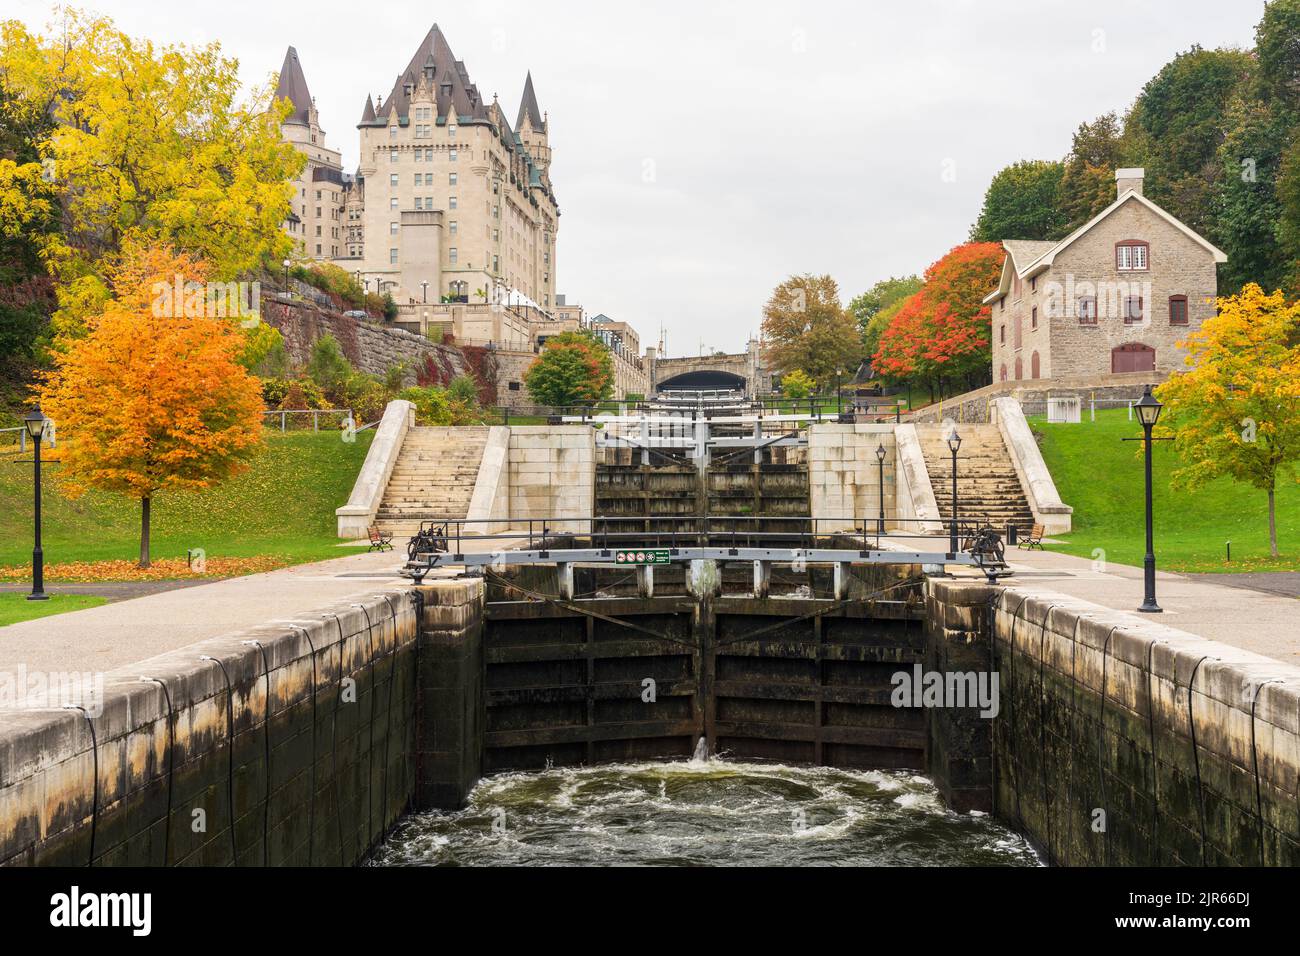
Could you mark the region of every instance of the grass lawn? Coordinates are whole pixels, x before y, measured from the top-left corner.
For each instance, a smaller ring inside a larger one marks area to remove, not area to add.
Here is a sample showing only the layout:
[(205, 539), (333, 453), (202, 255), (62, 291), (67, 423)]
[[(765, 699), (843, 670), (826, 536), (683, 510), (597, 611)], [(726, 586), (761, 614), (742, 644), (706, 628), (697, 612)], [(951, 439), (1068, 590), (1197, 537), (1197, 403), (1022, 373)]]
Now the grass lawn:
[[(184, 559), (188, 549), (203, 549), (210, 563), (214, 558), (260, 559), (275, 556), (277, 564), (291, 564), (342, 556), (350, 552), (337, 546), (335, 509), (346, 503), (374, 433), (357, 434), (355, 443), (345, 443), (338, 432), (280, 432), (268, 429), (265, 449), (244, 475), (205, 491), (163, 493), (153, 500), (151, 550), (153, 559)], [(64, 497), (58, 486), (58, 464), (43, 471), (43, 545), (47, 567), (66, 563), (137, 559), (139, 546), (139, 503), (123, 497), (94, 491), (75, 501)], [(11, 454), (0, 456), (0, 567), (29, 564), (32, 544), (32, 465)], [(45, 453), (57, 461), (58, 448)]]
[[(1300, 569), (1300, 486), (1290, 477), (1278, 479), (1277, 516), (1280, 559), (1269, 557), (1267, 494), (1241, 483), (1221, 478), (1193, 492), (1171, 488), (1170, 475), (1180, 464), (1177, 442), (1159, 442), (1154, 445), (1153, 488), (1156, 560), (1161, 569), (1194, 572), (1282, 571)], [(1073, 533), (1049, 549), (1086, 557), (1103, 548), (1109, 562), (1141, 566), (1145, 550), (1142, 444), (1120, 439), (1141, 436), (1141, 426), (1128, 420), (1127, 410), (1098, 411), (1095, 424), (1086, 415), (1080, 425), (1048, 424), (1042, 418), (1030, 418), (1031, 427), (1041, 436), (1040, 447), (1063, 501), (1074, 508)], [(1232, 563), (1226, 562), (1226, 545), (1232, 543)]]
[(24, 593), (2, 593), (0, 597), (0, 627), (21, 622), (80, 610), (105, 604), (108, 600), (102, 597), (86, 595), (53, 595), (48, 601), (40, 602), (28, 601)]

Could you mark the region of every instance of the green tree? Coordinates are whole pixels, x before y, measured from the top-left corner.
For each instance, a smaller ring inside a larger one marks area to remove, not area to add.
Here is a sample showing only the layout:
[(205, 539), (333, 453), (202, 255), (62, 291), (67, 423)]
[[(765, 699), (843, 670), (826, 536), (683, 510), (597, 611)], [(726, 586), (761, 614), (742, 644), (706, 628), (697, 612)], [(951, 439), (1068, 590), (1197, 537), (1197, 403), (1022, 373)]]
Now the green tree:
[(547, 339), (545, 349), (524, 374), (524, 382), (530, 394), (538, 404), (552, 407), (589, 406), (611, 397), (614, 389), (612, 357), (607, 346), (596, 337), (586, 332), (567, 332)]
[(332, 334), (325, 334), (313, 344), (307, 366), (308, 373), (312, 380), (333, 398), (338, 390), (353, 373), (353, 368), (343, 353), (339, 342)]
[(1081, 124), (1074, 134), (1070, 151), (1065, 160), (1057, 201), (1064, 220), (1063, 234), (1067, 235), (1089, 221), (1116, 198), (1114, 172), (1122, 163), (1122, 147), (1120, 123), (1114, 112), (1101, 115), (1094, 122)]
[(776, 371), (786, 374), (798, 369), (809, 375), (820, 389), (831, 385), (839, 375), (850, 373), (858, 367), (865, 353), (853, 314), (842, 306), (837, 285), (831, 276), (804, 275), (790, 278), (776, 288), (763, 311), (763, 333), (768, 344), (766, 357)]
[(1252, 74), (1254, 61), (1248, 53), (1238, 50), (1207, 50), (1197, 46), (1179, 54), (1148, 82), (1125, 119), (1125, 151), (1131, 160), (1147, 169), (1144, 194), (1197, 231), (1205, 234), (1212, 218), (1211, 200), (1224, 171), (1217, 154), (1225, 138), (1225, 117), (1232, 98)]
[(1006, 239), (1049, 240), (1063, 238), (1066, 219), (1058, 204), (1058, 194), (1065, 168), (1064, 163), (1057, 161), (1025, 160), (1004, 168), (995, 175), (986, 192), (981, 213), (971, 230), (970, 239), (974, 242), (999, 242)]
[(861, 332), (866, 356), (873, 355), (878, 346), (880, 335), (889, 322), (881, 317), (883, 313), (894, 314), (905, 299), (919, 291), (923, 282), (917, 275), (902, 277), (892, 277), (878, 282), (869, 289), (852, 300), (849, 307)]
[(788, 398), (797, 400), (808, 399), (813, 393), (815, 384), (811, 377), (798, 368), (780, 377), (781, 393)]

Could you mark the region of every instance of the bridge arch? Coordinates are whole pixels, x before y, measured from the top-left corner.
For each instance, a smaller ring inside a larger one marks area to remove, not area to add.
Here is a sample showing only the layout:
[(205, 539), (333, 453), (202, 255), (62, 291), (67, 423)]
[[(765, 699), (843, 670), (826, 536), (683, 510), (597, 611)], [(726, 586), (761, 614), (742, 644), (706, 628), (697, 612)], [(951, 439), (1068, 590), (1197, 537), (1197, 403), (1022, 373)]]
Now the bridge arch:
[(748, 383), (744, 377), (731, 372), (715, 369), (700, 369), (681, 373), (658, 382), (656, 386), (656, 391), (745, 391)]

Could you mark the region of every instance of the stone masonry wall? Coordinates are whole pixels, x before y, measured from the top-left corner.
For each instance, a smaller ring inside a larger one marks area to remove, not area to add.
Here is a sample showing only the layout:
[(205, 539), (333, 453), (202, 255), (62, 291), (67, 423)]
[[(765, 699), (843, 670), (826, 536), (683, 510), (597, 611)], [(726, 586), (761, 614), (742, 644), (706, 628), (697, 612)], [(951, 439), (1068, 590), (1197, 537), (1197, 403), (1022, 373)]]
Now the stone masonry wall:
[(897, 517), (896, 496), (897, 465), (893, 425), (843, 424), (817, 424), (808, 428), (808, 465), (811, 514), (817, 517), (819, 530), (845, 530), (869, 524), (873, 529), (880, 513), (880, 471), (876, 450), (883, 443), (887, 453), (884, 469), (884, 507), (887, 520)]
[[(1052, 863), (1063, 865), (1297, 866), (1300, 862), (1300, 806), (1297, 781), (1300, 768), (1300, 668), (1182, 632), (1138, 615), (1113, 611), (1063, 595), (933, 579), (929, 586), (932, 614), (967, 619), (967, 626), (954, 628), (965, 639), (991, 633), (994, 667), (1000, 675), (1000, 712), (992, 722), (991, 787), (995, 814), (1030, 837)], [(970, 624), (980, 612), (989, 615), (990, 629)]]
[[(587, 425), (525, 426), (511, 428), (509, 452), (509, 516), (518, 528), (525, 526), (528, 520), (551, 519), (586, 519), (593, 516), (595, 481), (595, 431)], [(552, 530), (583, 531), (589, 530), (587, 521), (561, 520), (551, 524)]]
[(435, 343), (405, 330), (343, 315), (339, 312), (322, 308), (310, 302), (288, 303), (272, 297), (263, 297), (262, 320), (281, 331), (290, 360), (297, 364), (306, 364), (314, 343), (328, 333), (339, 341), (344, 354), (356, 369), (381, 376), (398, 364), (406, 365), (405, 384), (415, 385), (418, 371), (430, 359), (440, 370), (445, 380), (471, 371), (463, 353), (454, 347)]
[(0, 865), (351, 865), (360, 862), (411, 804), (416, 784), (416, 607), (408, 592), (373, 594), (358, 604), (336, 605), (298, 621), (272, 624), (187, 647), (106, 675), (102, 714), (88, 716), (76, 710), (7, 710), (0, 713)]

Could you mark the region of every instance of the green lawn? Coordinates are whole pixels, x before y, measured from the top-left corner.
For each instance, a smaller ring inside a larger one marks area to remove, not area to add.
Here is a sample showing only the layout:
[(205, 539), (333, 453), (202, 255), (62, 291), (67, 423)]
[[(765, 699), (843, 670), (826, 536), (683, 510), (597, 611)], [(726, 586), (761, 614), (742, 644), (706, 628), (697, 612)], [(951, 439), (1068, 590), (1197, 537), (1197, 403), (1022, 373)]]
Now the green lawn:
[[(187, 549), (204, 549), (208, 558), (276, 555), (293, 564), (347, 554), (337, 547), (335, 509), (346, 503), (374, 433), (357, 434), (355, 443), (343, 442), (339, 432), (268, 432), (266, 448), (245, 474), (207, 491), (163, 493), (154, 500), (152, 511), (152, 557), (184, 559)], [(138, 558), (139, 504), (120, 496), (94, 492), (73, 501), (59, 493), (57, 463), (45, 470), (43, 505), (44, 548), (46, 564)], [(32, 541), (32, 465), (18, 463), (14, 455), (0, 456), (0, 566), (29, 563)], [(45, 452), (49, 458), (58, 459), (58, 449)]]
[[(1154, 445), (1153, 491), (1157, 562), (1162, 569), (1201, 572), (1300, 570), (1300, 486), (1289, 477), (1278, 481), (1277, 512), (1280, 558), (1274, 561), (1269, 554), (1266, 493), (1224, 478), (1193, 492), (1171, 488), (1170, 475), (1180, 464), (1177, 442), (1159, 442)], [(1092, 558), (1095, 549), (1103, 549), (1110, 562), (1140, 566), (1145, 552), (1143, 467), (1140, 442), (1122, 442), (1123, 438), (1141, 436), (1141, 426), (1128, 420), (1126, 410), (1099, 411), (1093, 424), (1085, 411), (1082, 425), (1048, 424), (1041, 418), (1030, 418), (1031, 427), (1041, 436), (1040, 446), (1063, 501), (1074, 508), (1073, 532), (1050, 549)], [(1226, 562), (1226, 542), (1232, 543), (1232, 564)]]
[(26, 594), (4, 593), (0, 595), (0, 627), (21, 622), (80, 610), (101, 605), (107, 603), (107, 598), (85, 595), (54, 595), (47, 601), (41, 602), (27, 601)]

